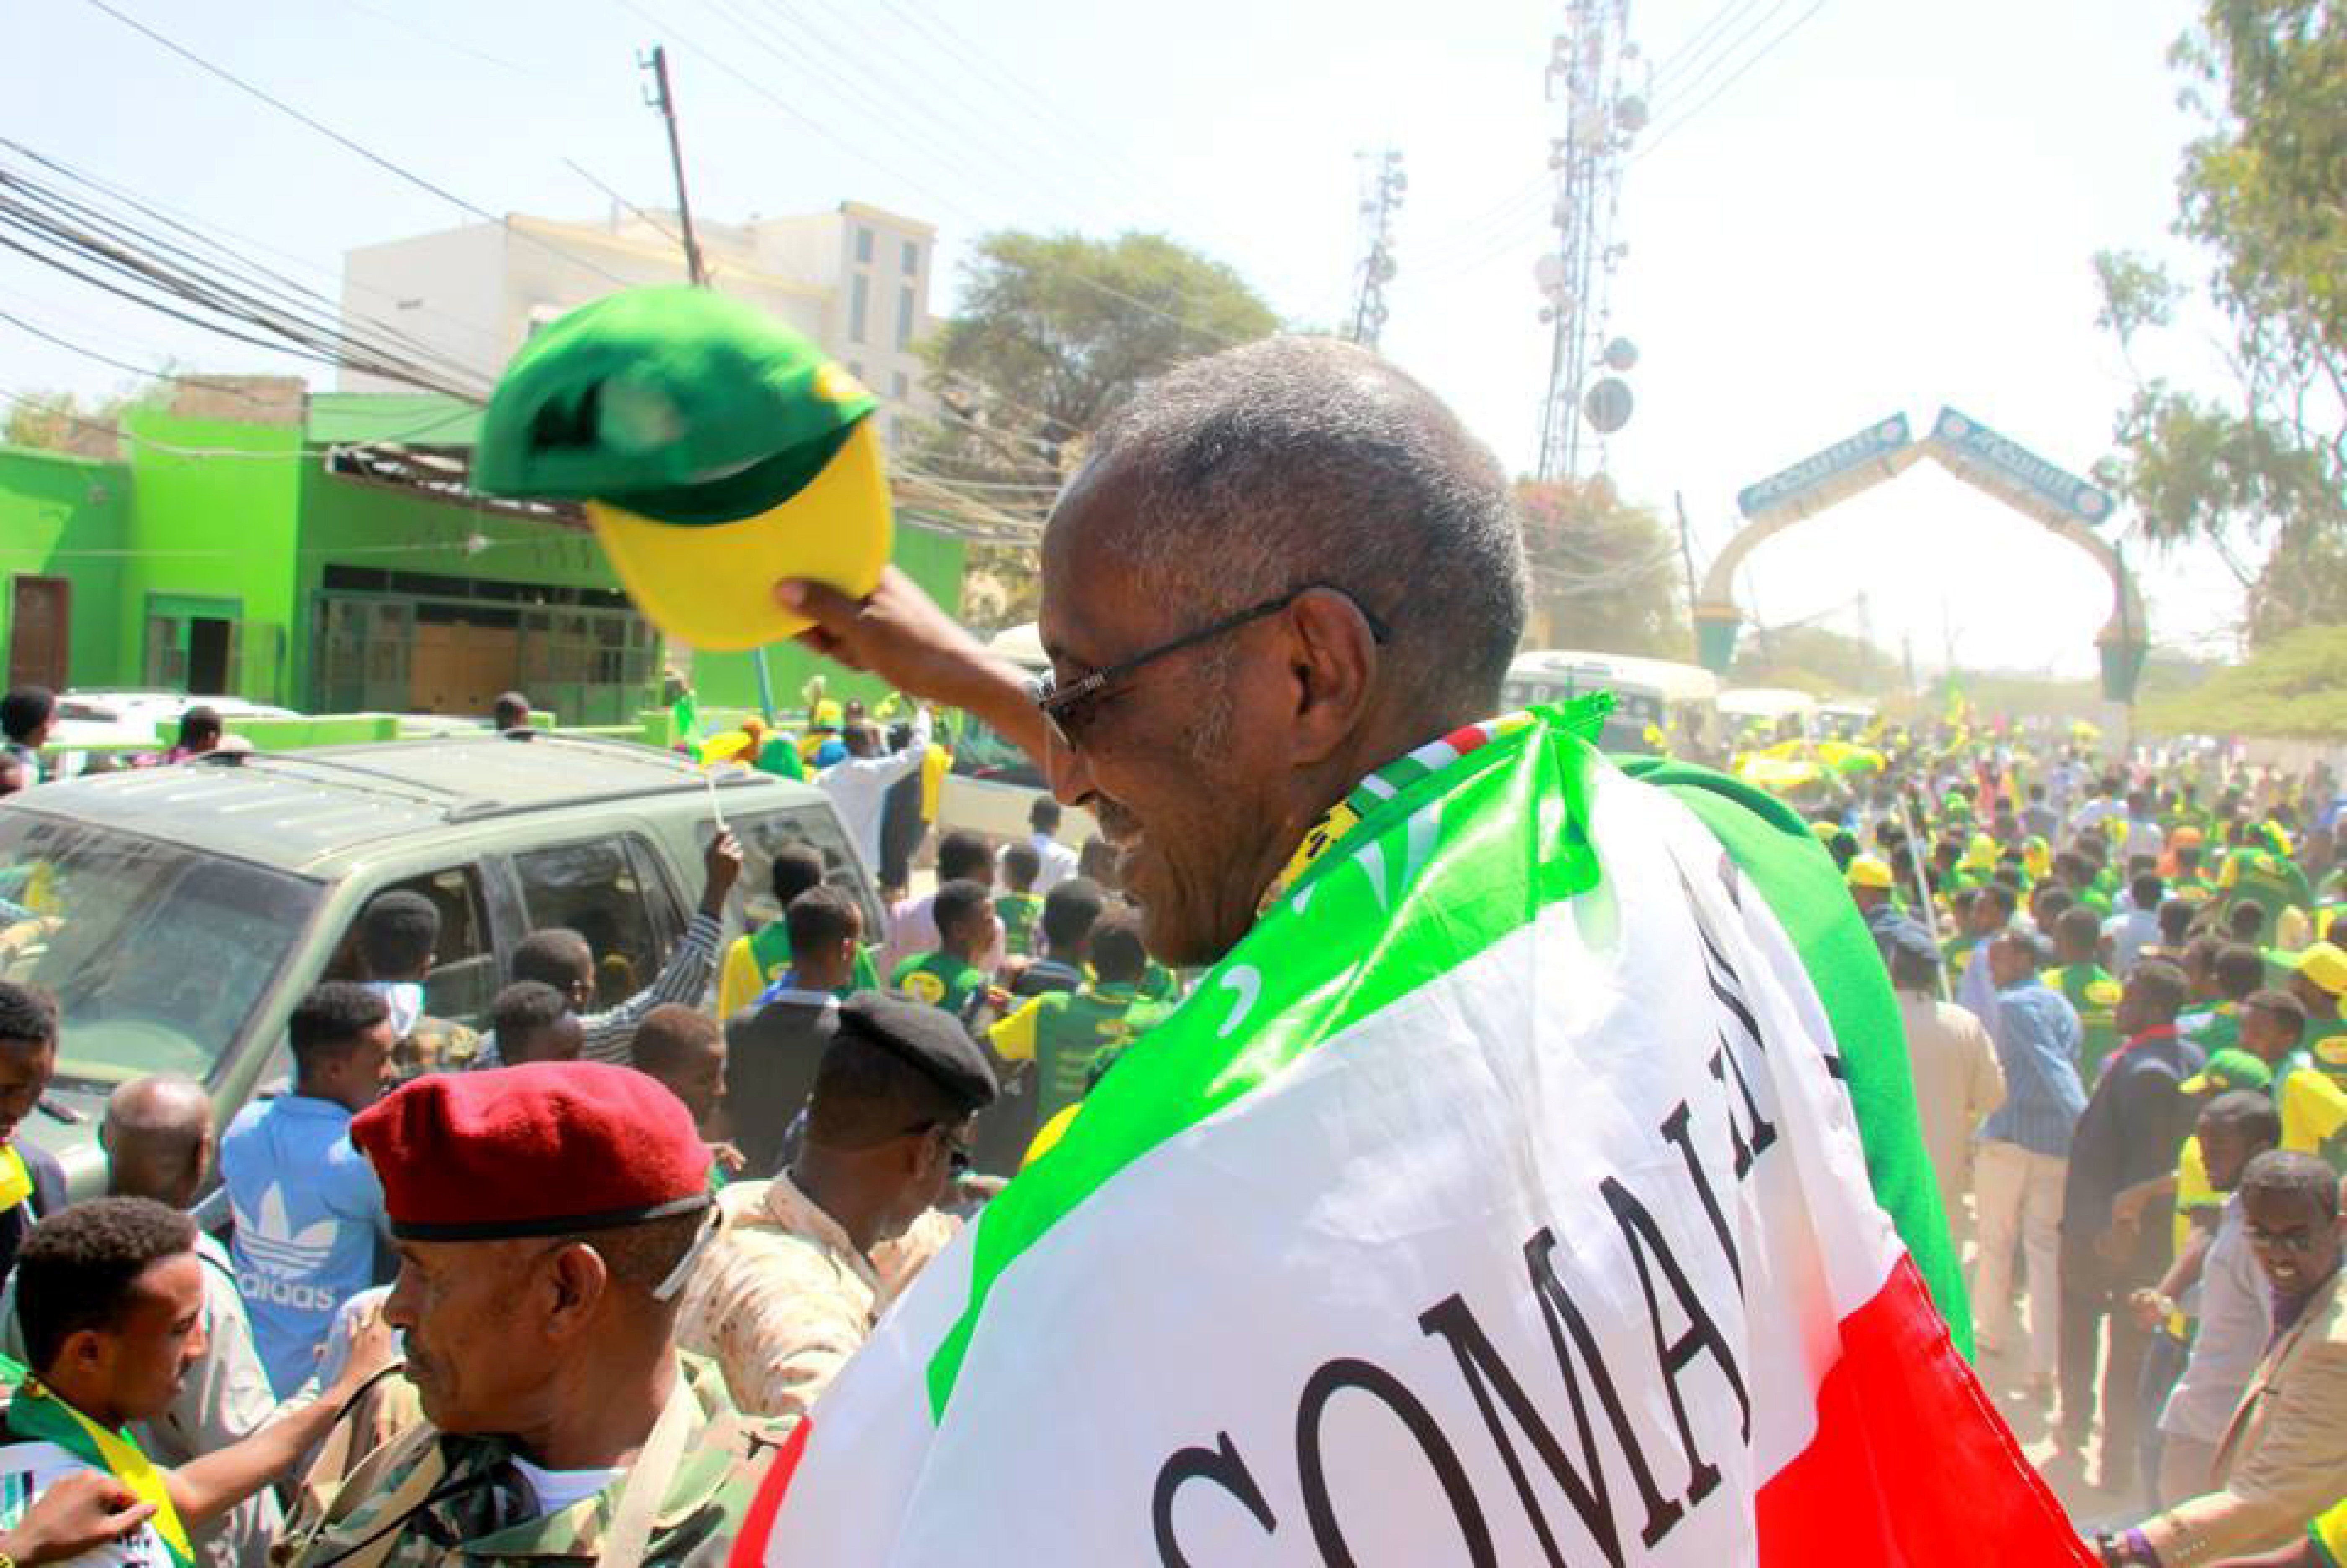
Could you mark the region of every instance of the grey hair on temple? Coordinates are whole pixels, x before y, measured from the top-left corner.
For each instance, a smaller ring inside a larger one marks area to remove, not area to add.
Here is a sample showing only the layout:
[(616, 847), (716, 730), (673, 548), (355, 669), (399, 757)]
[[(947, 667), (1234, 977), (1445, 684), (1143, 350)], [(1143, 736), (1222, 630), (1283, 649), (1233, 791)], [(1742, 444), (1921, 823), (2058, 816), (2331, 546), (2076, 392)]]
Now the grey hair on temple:
[(1427, 388), (1361, 348), (1332, 339), (1278, 336), (1189, 363), (1142, 388), (1101, 430), (1091, 456), (1093, 468), (1112, 468), (1140, 482), (1141, 515), (1128, 519), (1133, 567), (1204, 612), (1231, 611), (1307, 583), (1342, 588), (1393, 632), (1388, 662), (1416, 697), (1491, 712), (1524, 625), (1528, 589), (1521, 534), (1505, 477), (1491, 454)]

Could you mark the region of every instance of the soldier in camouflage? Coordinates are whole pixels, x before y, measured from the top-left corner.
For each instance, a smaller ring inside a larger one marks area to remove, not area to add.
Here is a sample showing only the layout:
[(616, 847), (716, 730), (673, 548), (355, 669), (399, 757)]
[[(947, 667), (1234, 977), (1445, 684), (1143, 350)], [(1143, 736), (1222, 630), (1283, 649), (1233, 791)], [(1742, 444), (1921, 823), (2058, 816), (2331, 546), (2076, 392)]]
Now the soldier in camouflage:
[(707, 1152), (682, 1103), (654, 1081), (625, 1068), (569, 1061), (426, 1078), (400, 1089), (353, 1122), (352, 1138), (379, 1172), (401, 1267), (384, 1317), (404, 1333), (407, 1368), (427, 1421), (365, 1459), (323, 1507), (297, 1514), (274, 1556), (299, 1568), (507, 1563), (551, 1556), (595, 1560), (607, 1567), (722, 1564), (781, 1429), (737, 1412), (713, 1367), (675, 1348), (676, 1301), (712, 1230)]

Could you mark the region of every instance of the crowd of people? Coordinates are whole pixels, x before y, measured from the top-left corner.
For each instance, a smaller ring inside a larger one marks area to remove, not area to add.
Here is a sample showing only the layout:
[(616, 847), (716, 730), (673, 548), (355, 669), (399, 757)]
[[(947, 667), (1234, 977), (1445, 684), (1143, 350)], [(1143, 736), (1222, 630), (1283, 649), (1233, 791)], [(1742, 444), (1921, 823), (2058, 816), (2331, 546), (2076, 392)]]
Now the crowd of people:
[(1814, 821), (1880, 948), (1900, 997), (1925, 1140), (1946, 1214), (1972, 1244), (1971, 1302), (1984, 1364), (2051, 1410), (2059, 1465), (2071, 1468), (2136, 1522), (2106, 1540), (2111, 1561), (2207, 1563), (2307, 1526), (2339, 1502), (2347, 1476), (2347, 1301), (2338, 1294), (2340, 1178), (2347, 1170), (2347, 868), (2335, 852), (2344, 804), (2327, 766), (2299, 774), (2229, 766), (2216, 754), (2097, 770), (2083, 747), (1941, 733), (1938, 743), (1896, 744), (1884, 777)]
[[(531, 932), (479, 1021), (429, 1011), (440, 913), (428, 897), (382, 894), (288, 1023), (291, 1082), (218, 1127), (200, 1085), (148, 1077), (115, 1087), (105, 1110), (106, 1194), (70, 1204), (56, 1165), (14, 1135), (56, 1070), (58, 1016), (46, 997), (0, 983), (0, 1273), (6, 1280), (0, 1553), (12, 1563), (411, 1564), (576, 1557), (610, 1563), (1233, 1560), (1241, 1543), (1351, 1561), (1347, 1532), (1398, 1561), (1627, 1560), (1625, 1529), (1659, 1562), (2292, 1563), (2329, 1562), (2347, 1484), (2347, 1307), (2340, 1277), (2347, 943), (2335, 780), (2133, 755), (2106, 774), (2081, 748), (1943, 730), (1883, 737), (1881, 777), (1803, 820), (1707, 769), (1595, 756), (1604, 703), (1493, 715), (1524, 622), (1527, 571), (1502, 471), (1430, 393), (1354, 346), (1279, 339), (1197, 362), (1135, 400), (1101, 433), (1045, 537), (1043, 622), (1060, 680), (1037, 689), (893, 571), (866, 597), (780, 584), (809, 646), (1009, 737), (1121, 847), (1072, 849), (1047, 797), (1020, 843), (945, 834), (917, 893), (902, 814), (935, 755), (926, 706), (893, 743), (844, 706), (795, 736), (747, 733), (747, 761), (815, 775), (889, 897), (883, 929), (811, 845), (771, 855), (772, 921), (727, 940), (743, 847), (714, 833), (699, 910), (650, 982), (609, 996), (579, 932)], [(2057, 1432), (2130, 1513), (2079, 1539), (1979, 1395), (1951, 1229), (1968, 1242), (1983, 1367), (2055, 1405)]]
[[(0, 1434), (0, 1552), (17, 1563), (67, 1560), (102, 1537), (125, 1563), (255, 1563), (342, 1538), (329, 1503), (361, 1460), (427, 1414), (446, 1419), (418, 1347), (417, 1260), (440, 1235), (403, 1211), (402, 1183), (365, 1131), (405, 1086), (463, 1079), (493, 1120), (529, 1102), (509, 1070), (542, 1068), (541, 1155), (589, 1171), (589, 1105), (611, 1107), (610, 1162), (641, 1166), (654, 1129), (672, 1134), (675, 1168), (693, 1168), (692, 1219), (641, 1244), (663, 1266), (600, 1285), (674, 1286), (624, 1310), (690, 1353), (694, 1452), (728, 1445), (744, 1468), (811, 1406), (887, 1306), (1124, 1048), (1176, 999), (1176, 978), (1147, 958), (1132, 909), (1057, 839), (1061, 809), (1046, 795), (1033, 802), (1030, 835), (1006, 845), (950, 832), (935, 844), (934, 886), (887, 900), (886, 927), (867, 933), (857, 892), (811, 844), (786, 844), (771, 856), (772, 919), (726, 943), (723, 920), (744, 859), (731, 833), (712, 837), (700, 906), (651, 981), (611, 1006), (599, 1002), (596, 954), (576, 930), (530, 932), (480, 1020), (443, 1019), (426, 1006), (442, 912), (420, 892), (387, 890), (363, 908), (345, 944), (346, 968), (302, 997), (286, 1027), (292, 1081), (216, 1130), (206, 1091), (185, 1078), (141, 1077), (113, 1091), (102, 1131), (108, 1195), (71, 1205), (55, 1159), (12, 1133), (46, 1091), (58, 1048), (56, 1008), (36, 990), (0, 986), (0, 1350), (18, 1415)], [(526, 1176), (527, 1149), (479, 1163), (473, 1184), (435, 1189), (467, 1207), (518, 1184), (559, 1204), (579, 1181)], [(29, 1419), (28, 1389), (67, 1403), (125, 1445), (56, 1441)], [(476, 1328), (436, 1337), (466, 1399), (499, 1379)], [(514, 1460), (549, 1512), (599, 1491), (572, 1472)], [(35, 1289), (75, 1307), (62, 1329), (14, 1305)], [(818, 778), (857, 768), (866, 749), (852, 721), (842, 754)], [(712, 1499), (727, 1479), (686, 1455), (671, 1484), (695, 1467)], [(600, 1228), (600, 1202), (573, 1206), (579, 1231)], [(456, 1250), (469, 1289), (488, 1252)], [(390, 1371), (389, 1331), (405, 1337), (405, 1372)], [(94, 1468), (121, 1486), (57, 1482)], [(512, 1235), (559, 1235), (561, 1225), (533, 1220)], [(1114, 859), (1094, 851), (1085, 864), (1112, 878)]]

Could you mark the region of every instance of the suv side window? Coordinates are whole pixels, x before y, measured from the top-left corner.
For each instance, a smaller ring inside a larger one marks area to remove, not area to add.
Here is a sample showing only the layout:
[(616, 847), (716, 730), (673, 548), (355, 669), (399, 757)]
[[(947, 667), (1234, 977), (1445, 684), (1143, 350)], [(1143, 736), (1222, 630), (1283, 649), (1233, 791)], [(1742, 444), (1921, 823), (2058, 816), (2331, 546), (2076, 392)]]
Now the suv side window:
[(669, 894), (649, 847), (629, 835), (517, 852), (512, 858), (529, 931), (561, 927), (578, 931), (587, 941), (596, 961), (597, 1009), (611, 1008), (649, 984), (666, 959), (676, 929)]
[[(371, 897), (395, 890), (420, 893), (440, 911), (440, 929), (432, 968), (425, 981), (425, 1008), (427, 1014), (476, 1028), (485, 1028), (489, 1003), (500, 985), (500, 969), (493, 940), (479, 867), (468, 865), (445, 868), (388, 883)], [(356, 947), (355, 920), (328, 968), (326, 979), (363, 979)]]
[[(729, 817), (728, 825), (743, 848), (743, 871), (729, 901), (729, 924), (745, 931), (782, 917), (772, 893), (773, 856), (789, 844), (810, 843), (823, 856), (828, 882), (855, 895), (863, 910), (868, 941), (886, 932), (884, 913), (859, 875), (852, 852), (831, 812), (818, 806), (802, 806), (787, 810)], [(697, 845), (705, 851), (714, 829), (704, 824), (696, 835)]]

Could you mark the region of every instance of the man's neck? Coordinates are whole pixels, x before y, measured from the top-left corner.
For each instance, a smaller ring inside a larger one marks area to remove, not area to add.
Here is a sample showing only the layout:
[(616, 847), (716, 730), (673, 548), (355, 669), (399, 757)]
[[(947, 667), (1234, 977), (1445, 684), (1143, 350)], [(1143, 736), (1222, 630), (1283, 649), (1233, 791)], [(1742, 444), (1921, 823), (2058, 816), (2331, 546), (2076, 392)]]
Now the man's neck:
[(1260, 866), (1253, 886), (1267, 891), (1286, 873), (1306, 836), (1368, 777), (1432, 742), (1494, 716), (1495, 711), (1440, 718), (1396, 719), (1365, 723), (1341, 753), (1298, 774), (1292, 788), (1289, 809), (1281, 814), (1278, 830), (1264, 839), (1266, 863)]
[(580, 1360), (576, 1374), (579, 1385), (554, 1402), (556, 1409), (538, 1429), (513, 1434), (515, 1447), (531, 1461), (548, 1471), (577, 1471), (620, 1468), (632, 1461), (645, 1444), (674, 1387), (679, 1367), (671, 1343), (664, 1336), (651, 1348), (657, 1353), (631, 1358), (601, 1353)]
[(857, 1252), (868, 1259), (873, 1247), (881, 1240), (880, 1205), (866, 1199), (854, 1173), (841, 1166), (828, 1149), (812, 1143), (805, 1145), (787, 1173), (792, 1184), (841, 1228)]
[(45, 1387), (61, 1401), (108, 1431), (118, 1431), (128, 1425), (131, 1418), (103, 1389), (87, 1386), (69, 1375), (61, 1378), (42, 1379)]

